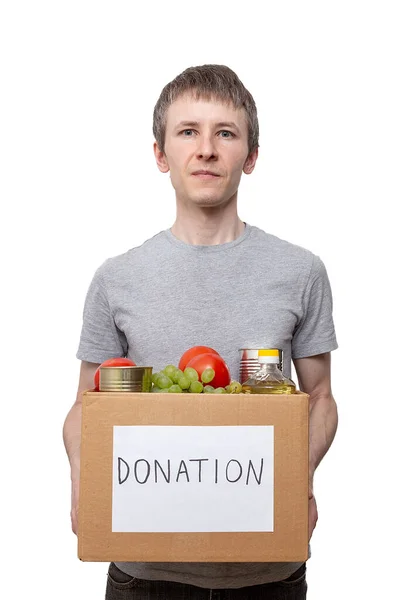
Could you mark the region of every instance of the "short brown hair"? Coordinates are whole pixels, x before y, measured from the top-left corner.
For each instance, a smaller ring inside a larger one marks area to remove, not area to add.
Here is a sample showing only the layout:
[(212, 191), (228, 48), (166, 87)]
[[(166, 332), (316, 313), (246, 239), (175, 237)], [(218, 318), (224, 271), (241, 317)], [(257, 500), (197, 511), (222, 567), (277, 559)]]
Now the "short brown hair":
[(247, 116), (248, 128), (248, 140), (249, 154), (258, 147), (259, 129), (256, 105), (252, 96), (240, 80), (234, 71), (227, 66), (210, 64), (189, 68), (184, 71), (164, 87), (154, 109), (153, 116), (153, 133), (161, 151), (164, 151), (166, 126), (166, 116), (169, 106), (180, 96), (186, 93), (191, 93), (195, 99), (203, 98), (207, 100), (216, 99), (233, 105), (235, 109), (244, 108)]

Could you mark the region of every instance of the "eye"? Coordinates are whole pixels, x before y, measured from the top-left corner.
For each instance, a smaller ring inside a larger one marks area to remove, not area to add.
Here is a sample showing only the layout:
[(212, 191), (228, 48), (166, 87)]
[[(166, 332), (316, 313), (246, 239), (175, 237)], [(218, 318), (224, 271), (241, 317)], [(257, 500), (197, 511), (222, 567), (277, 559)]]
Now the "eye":
[(230, 137), (234, 137), (234, 134), (231, 132), (227, 130), (223, 130), (219, 132), (222, 138), (229, 139)]
[(194, 130), (190, 129), (186, 129), (182, 131), (181, 134), (183, 134), (184, 137), (192, 137), (192, 135), (194, 132)]

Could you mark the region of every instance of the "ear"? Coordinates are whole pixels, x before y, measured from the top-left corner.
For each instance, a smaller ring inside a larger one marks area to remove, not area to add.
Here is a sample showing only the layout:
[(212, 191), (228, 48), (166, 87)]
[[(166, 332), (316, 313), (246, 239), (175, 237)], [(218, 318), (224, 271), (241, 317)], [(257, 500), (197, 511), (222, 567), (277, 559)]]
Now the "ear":
[(258, 148), (257, 148), (251, 152), (248, 156), (244, 164), (243, 168), (243, 172), (246, 174), (250, 174), (254, 170), (255, 166), (258, 156)]
[(158, 167), (161, 172), (166, 173), (169, 171), (169, 167), (165, 153), (160, 150), (158, 145), (157, 142), (154, 142), (153, 148), (156, 161)]

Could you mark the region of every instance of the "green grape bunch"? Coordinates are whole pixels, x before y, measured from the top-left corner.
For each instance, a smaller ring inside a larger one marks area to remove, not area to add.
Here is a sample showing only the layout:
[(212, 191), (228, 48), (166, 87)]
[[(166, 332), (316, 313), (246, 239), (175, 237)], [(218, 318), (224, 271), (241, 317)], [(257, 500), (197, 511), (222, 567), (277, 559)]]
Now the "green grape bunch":
[(196, 394), (203, 393), (228, 394), (236, 394), (242, 392), (242, 387), (239, 382), (232, 380), (225, 388), (221, 387), (215, 388), (208, 383), (214, 379), (215, 375), (214, 369), (210, 368), (205, 369), (201, 374), (200, 379), (196, 369), (187, 366), (183, 371), (174, 365), (170, 364), (158, 372), (152, 374), (152, 393), (192, 393)]

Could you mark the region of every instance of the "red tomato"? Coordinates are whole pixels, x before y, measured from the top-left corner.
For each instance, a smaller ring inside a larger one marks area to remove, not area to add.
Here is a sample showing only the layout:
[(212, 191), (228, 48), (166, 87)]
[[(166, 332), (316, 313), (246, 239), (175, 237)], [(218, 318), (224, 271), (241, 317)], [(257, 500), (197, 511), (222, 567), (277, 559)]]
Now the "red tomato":
[(95, 391), (99, 391), (100, 366), (101, 367), (124, 366), (136, 366), (136, 364), (131, 360), (127, 358), (119, 357), (115, 357), (117, 358), (112, 358), (105, 361), (98, 367), (95, 373), (94, 377)]
[(216, 353), (204, 353), (191, 359), (187, 365), (187, 367), (191, 367), (196, 370), (200, 378), (204, 370), (211, 367), (215, 372), (214, 378), (207, 384), (212, 386), (215, 388), (220, 387), (224, 387), (230, 383), (230, 374), (227, 365), (220, 355)]
[(187, 350), (182, 356), (179, 362), (179, 369), (183, 370), (187, 367), (190, 360), (196, 356), (206, 353), (210, 353), (218, 355), (220, 354), (210, 347), (202, 346), (196, 346)]

